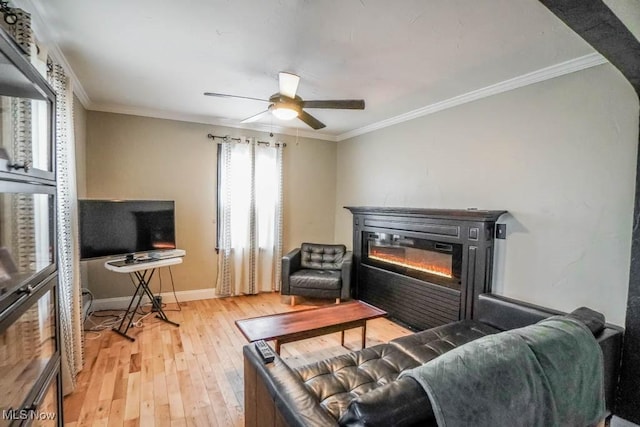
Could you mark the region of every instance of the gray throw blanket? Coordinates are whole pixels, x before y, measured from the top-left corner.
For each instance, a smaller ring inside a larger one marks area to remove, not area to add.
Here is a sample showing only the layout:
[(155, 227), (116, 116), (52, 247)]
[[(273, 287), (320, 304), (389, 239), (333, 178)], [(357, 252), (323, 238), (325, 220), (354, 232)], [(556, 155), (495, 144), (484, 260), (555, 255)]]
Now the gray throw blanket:
[(546, 427), (586, 427), (596, 425), (605, 415), (603, 384), (603, 362), (601, 350), (589, 329), (578, 320), (556, 316), (530, 326), (483, 337), (454, 349), (419, 367), (403, 372), (401, 376), (411, 376), (424, 388), (430, 400), (439, 427), (495, 427), (499, 426)]

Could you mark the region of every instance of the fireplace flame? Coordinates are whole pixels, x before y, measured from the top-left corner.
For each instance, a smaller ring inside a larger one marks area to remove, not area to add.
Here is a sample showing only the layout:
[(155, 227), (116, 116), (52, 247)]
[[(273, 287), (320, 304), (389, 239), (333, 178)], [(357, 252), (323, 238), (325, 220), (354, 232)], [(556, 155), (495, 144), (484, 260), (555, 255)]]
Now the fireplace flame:
[(428, 264), (406, 259), (402, 257), (398, 257), (388, 254), (384, 254), (384, 256), (379, 256), (375, 254), (370, 254), (368, 258), (375, 260), (419, 271), (424, 272), (442, 277), (449, 278), (453, 277), (451, 268), (449, 268), (433, 264)]

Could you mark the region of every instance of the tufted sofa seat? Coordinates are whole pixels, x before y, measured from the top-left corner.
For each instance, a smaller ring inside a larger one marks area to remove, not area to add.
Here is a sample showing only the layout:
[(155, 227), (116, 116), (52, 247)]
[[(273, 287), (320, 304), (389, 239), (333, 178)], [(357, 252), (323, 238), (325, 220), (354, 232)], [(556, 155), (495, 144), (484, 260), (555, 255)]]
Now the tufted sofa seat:
[(394, 346), (384, 344), (329, 359), (300, 368), (294, 369), (307, 389), (330, 415), (337, 420), (342, 416), (353, 399), (378, 387), (394, 381), (402, 371), (418, 366), (419, 363)]
[(445, 325), (415, 334), (393, 340), (388, 343), (364, 349), (360, 351), (343, 355), (328, 359), (299, 368), (294, 368), (307, 389), (324, 409), (338, 421), (345, 413), (349, 405), (354, 399), (375, 389), (395, 381), (402, 371), (416, 367), (456, 347), (486, 335), (499, 332), (499, 330), (473, 321), (466, 320)]
[[(245, 385), (245, 426), (251, 426), (417, 426), (437, 426), (429, 399), (419, 384), (410, 377), (397, 378), (401, 372), (425, 363), (457, 347), (487, 335), (532, 324), (560, 312), (494, 295), (484, 294), (479, 296), (474, 319), (455, 322), (399, 338), (386, 343), (317, 362), (298, 368), (290, 368), (278, 355), (272, 363), (264, 364), (251, 344), (244, 347)], [(605, 370), (604, 386), (607, 409), (612, 409), (621, 353), (622, 329), (612, 325), (605, 325), (603, 319), (593, 327), (587, 322), (602, 350)]]

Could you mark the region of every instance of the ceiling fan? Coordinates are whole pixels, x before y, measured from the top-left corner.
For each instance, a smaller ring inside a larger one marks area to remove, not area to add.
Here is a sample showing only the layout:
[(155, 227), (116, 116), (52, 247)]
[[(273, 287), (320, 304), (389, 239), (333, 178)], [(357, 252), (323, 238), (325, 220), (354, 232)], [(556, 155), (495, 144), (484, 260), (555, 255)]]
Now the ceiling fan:
[(279, 72), (279, 92), (273, 95), (268, 99), (263, 99), (241, 96), (209, 92), (205, 92), (204, 95), (228, 98), (237, 98), (255, 100), (270, 103), (267, 109), (259, 113), (242, 120), (241, 123), (247, 123), (257, 121), (265, 115), (271, 113), (279, 119), (288, 120), (297, 117), (312, 128), (316, 130), (326, 126), (317, 119), (306, 112), (303, 108), (342, 109), (351, 109), (362, 110), (366, 107), (364, 100), (349, 99), (347, 100), (314, 100), (306, 101), (296, 95), (300, 77), (294, 74), (285, 72)]

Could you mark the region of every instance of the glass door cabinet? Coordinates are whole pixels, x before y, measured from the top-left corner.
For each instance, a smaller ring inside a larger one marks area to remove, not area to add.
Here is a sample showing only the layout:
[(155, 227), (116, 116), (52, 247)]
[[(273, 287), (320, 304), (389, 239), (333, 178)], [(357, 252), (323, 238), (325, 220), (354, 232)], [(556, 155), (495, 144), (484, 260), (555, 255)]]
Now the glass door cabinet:
[(63, 426), (60, 362), (60, 327), (59, 322), (56, 239), (55, 234), (56, 197), (55, 152), (55, 94), (46, 81), (31, 64), (28, 57), (6, 32), (0, 27), (0, 426)]

